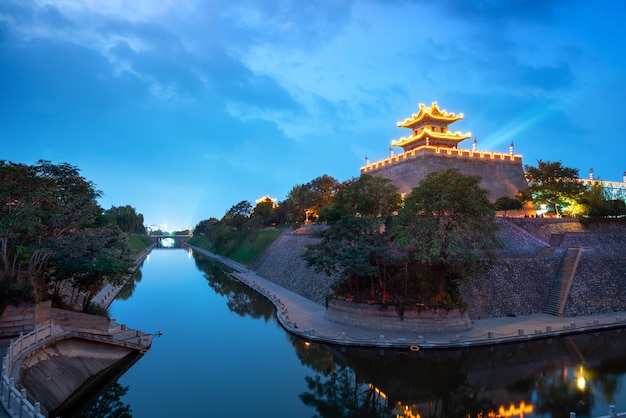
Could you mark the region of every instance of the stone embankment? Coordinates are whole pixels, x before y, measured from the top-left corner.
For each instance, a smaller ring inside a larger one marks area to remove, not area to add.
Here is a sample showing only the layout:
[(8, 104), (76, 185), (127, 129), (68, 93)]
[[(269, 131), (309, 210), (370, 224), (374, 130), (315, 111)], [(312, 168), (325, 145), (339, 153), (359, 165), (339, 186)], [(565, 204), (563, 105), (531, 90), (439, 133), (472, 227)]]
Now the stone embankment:
[(317, 242), (312, 234), (323, 227), (318, 226), (306, 225), (293, 230), (289, 229), (284, 230), (254, 263), (249, 267), (260, 276), (313, 301), (321, 305), (325, 305), (327, 295), (332, 294), (332, 286), (339, 279), (335, 276), (329, 276), (320, 272), (316, 272), (314, 268), (308, 267), (306, 262), (301, 257), (307, 245)]
[[(462, 286), (462, 295), (465, 300), (470, 318), (479, 319), (496, 317), (529, 315), (542, 312), (547, 301), (553, 282), (558, 278), (566, 249), (575, 246), (584, 248), (565, 307), (564, 316), (586, 315), (596, 313), (626, 311), (626, 226), (605, 226), (587, 227), (575, 220), (528, 218), (501, 219), (497, 220), (502, 227), (500, 235), (506, 245), (499, 253), (497, 263), (484, 274), (466, 281)], [(307, 245), (316, 242), (311, 234), (321, 227), (308, 225), (297, 229), (284, 231), (272, 244), (259, 259), (250, 266), (257, 274), (321, 305), (325, 305), (327, 295), (331, 294), (336, 277), (329, 277), (308, 267), (301, 257)]]
[[(74, 408), (73, 403), (85, 392), (104, 387), (133, 364), (151, 347), (152, 335), (129, 329), (105, 317), (51, 308), (51, 301), (41, 303), (7, 307), (1, 316), (0, 325), (0, 334), (6, 337), (20, 335), (6, 348), (0, 380), (0, 400), (10, 417), (41, 417), (48, 413), (63, 413)], [(107, 308), (124, 285), (114, 286), (106, 281), (102, 289), (91, 302)], [(150, 247), (137, 257), (135, 264), (129, 273), (137, 269), (149, 253)]]

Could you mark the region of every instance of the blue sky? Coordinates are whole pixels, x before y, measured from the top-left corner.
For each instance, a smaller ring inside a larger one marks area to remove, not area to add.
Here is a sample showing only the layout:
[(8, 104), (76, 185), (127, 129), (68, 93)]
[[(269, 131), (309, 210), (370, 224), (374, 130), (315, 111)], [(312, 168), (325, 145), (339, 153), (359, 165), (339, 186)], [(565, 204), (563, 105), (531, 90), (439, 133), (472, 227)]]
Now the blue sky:
[[(626, 56), (622, 51), (626, 33), (626, 1), (462, 0), (365, 0), (361, 1), (215, 0), (1, 0), (0, 5), (0, 159), (31, 164), (41, 159), (74, 164), (104, 195), (100, 202), (103, 207), (131, 205), (144, 215), (146, 223), (180, 230), (210, 217), (220, 218), (234, 204), (268, 195), (283, 201), (292, 187), (327, 173), (341, 181), (358, 176), (367, 155), (372, 162), (387, 157), (390, 143), (408, 133), (395, 124), (419, 110), (418, 104), (437, 102), (441, 108), (465, 116), (451, 128), (475, 135), (480, 150), (507, 152), (512, 140), (525, 165), (536, 165), (537, 160), (560, 161), (587, 177), (592, 166), (597, 179), (621, 181), (625, 167), (623, 110), (626, 106)], [(471, 149), (470, 140), (459, 146)]]

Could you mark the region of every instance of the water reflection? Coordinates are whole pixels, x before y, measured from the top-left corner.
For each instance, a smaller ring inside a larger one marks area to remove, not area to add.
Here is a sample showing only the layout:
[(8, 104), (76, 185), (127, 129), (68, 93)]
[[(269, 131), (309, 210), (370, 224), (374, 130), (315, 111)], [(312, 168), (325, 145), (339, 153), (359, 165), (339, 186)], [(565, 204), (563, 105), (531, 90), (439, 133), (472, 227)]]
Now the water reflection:
[[(305, 377), (308, 390), (299, 396), (303, 403), (314, 407), (319, 417), (446, 417), (567, 416), (573, 411), (580, 417), (605, 414), (610, 403), (626, 406), (623, 385), (626, 372), (626, 340), (621, 330), (615, 330), (521, 343), (452, 350), (430, 350), (415, 352), (408, 350), (387, 350), (345, 347), (312, 343), (289, 334), (289, 339), (302, 364), (310, 368), (313, 373)], [(232, 312), (268, 321), (274, 314), (274, 306), (256, 293), (232, 279), (219, 263), (194, 252), (195, 262), (215, 292), (227, 297), (227, 305)]]
[(99, 396), (97, 400), (88, 408), (77, 417), (80, 418), (130, 418), (132, 417), (130, 405), (125, 404), (121, 399), (128, 391), (129, 387), (120, 385), (119, 383), (115, 382), (107, 387)]
[(194, 258), (197, 268), (204, 273), (210, 287), (218, 295), (226, 297), (229, 310), (243, 317), (248, 316), (257, 319), (262, 319), (267, 322), (275, 315), (275, 307), (255, 291), (241, 284), (229, 274), (232, 270), (210, 258), (194, 252)]
[(300, 395), (303, 402), (315, 406), (322, 417), (386, 417), (391, 412), (399, 416), (413, 417), (548, 416), (568, 416), (569, 412), (575, 412), (578, 417), (590, 416), (595, 405), (605, 414), (609, 404), (624, 402), (623, 383), (626, 370), (626, 345), (621, 331), (617, 330), (542, 341), (459, 350), (423, 351), (416, 353), (411, 351), (346, 348), (316, 344), (302, 344), (301, 339), (293, 337), (292, 342), (300, 358), (326, 379), (315, 376), (307, 377), (309, 392)]

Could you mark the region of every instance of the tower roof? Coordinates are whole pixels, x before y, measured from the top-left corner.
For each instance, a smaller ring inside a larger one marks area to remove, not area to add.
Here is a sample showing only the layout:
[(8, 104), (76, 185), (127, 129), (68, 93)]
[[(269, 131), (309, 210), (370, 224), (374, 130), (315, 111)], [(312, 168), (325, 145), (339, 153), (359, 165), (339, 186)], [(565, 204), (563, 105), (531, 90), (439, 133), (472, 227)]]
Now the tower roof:
[(430, 107), (426, 106), (422, 103), (419, 104), (420, 109), (417, 114), (413, 114), (411, 118), (406, 118), (404, 121), (396, 123), (398, 127), (414, 128), (414, 127), (425, 124), (429, 122), (436, 122), (439, 124), (443, 124), (447, 125), (462, 119), (464, 114), (455, 115), (454, 113), (450, 113), (445, 110), (440, 110), (435, 100)]
[(420, 104), (420, 109), (419, 113), (413, 115), (402, 122), (398, 122), (398, 126), (408, 128), (412, 130), (411, 135), (392, 142), (392, 145), (404, 148), (405, 152), (412, 149), (423, 146), (431, 146), (451, 148), (455, 148), (459, 142), (471, 137), (471, 133), (451, 132), (448, 129), (448, 125), (463, 118), (463, 113), (458, 115), (439, 109), (437, 102), (433, 102), (430, 107)]

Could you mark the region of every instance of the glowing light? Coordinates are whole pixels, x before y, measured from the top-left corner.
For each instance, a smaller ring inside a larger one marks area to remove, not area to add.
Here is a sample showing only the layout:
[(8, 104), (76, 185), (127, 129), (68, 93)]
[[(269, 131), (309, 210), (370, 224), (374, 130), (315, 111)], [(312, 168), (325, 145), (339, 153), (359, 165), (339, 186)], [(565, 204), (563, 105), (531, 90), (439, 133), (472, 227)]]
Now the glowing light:
[(576, 384), (578, 389), (582, 391), (584, 391), (586, 387), (586, 383), (585, 374), (583, 366), (580, 366), (580, 367), (576, 374), (577, 374)]
[(378, 395), (384, 399), (387, 399), (387, 395), (379, 389), (372, 384), (371, 383), (367, 386), (372, 390)]
[(270, 201), (273, 205), (274, 205), (277, 200), (278, 199), (272, 198), (268, 195), (266, 195), (256, 200), (256, 204), (258, 205), (258, 204)]

